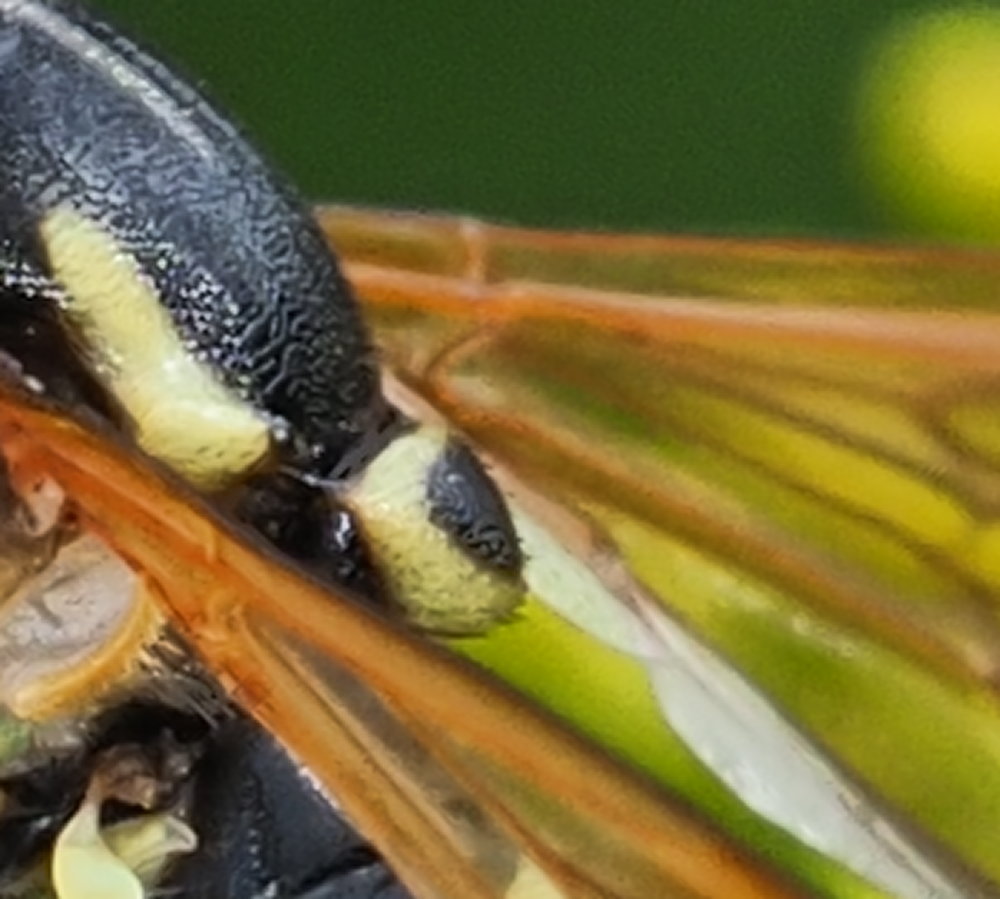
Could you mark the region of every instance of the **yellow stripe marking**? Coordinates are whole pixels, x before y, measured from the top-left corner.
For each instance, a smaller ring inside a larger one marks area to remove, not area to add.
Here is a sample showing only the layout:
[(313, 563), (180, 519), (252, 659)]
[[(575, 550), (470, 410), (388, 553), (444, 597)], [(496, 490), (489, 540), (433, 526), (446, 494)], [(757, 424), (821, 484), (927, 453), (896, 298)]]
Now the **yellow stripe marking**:
[(358, 517), (392, 589), (394, 598), (401, 604), (411, 625), (439, 634), (466, 635), (482, 633), (510, 616), (525, 597), (520, 585), (476, 563), (451, 543), (447, 535), (428, 520), (427, 475), (445, 447), (446, 434), (437, 428), (425, 427), (394, 440), (368, 467), (346, 498)]
[(150, 281), (143, 275), (135, 259), (98, 223), (67, 206), (58, 206), (46, 216), (39, 227), (55, 277), (70, 295), (65, 313), (84, 343), (90, 361), (101, 380), (132, 418), (140, 446), (204, 489), (220, 488), (260, 460), (269, 449), (269, 427), (255, 411), (228, 390), (184, 346)]

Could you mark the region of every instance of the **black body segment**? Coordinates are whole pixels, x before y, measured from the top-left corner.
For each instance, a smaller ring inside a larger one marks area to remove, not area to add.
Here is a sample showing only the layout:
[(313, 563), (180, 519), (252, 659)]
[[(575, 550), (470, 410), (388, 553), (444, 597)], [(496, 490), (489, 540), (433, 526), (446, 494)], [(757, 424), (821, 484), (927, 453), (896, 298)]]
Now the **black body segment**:
[(255, 406), (292, 437), (299, 457), (313, 469), (328, 466), (384, 417), (376, 363), (359, 310), (323, 238), (304, 206), (269, 170), (233, 127), (194, 91), (135, 46), (73, 4), (35, 0), (0, 0), (0, 300), (5, 318), (37, 300), (60, 300), (61, 288), (49, 276), (44, 249), (37, 238), (40, 219), (63, 204), (101, 225), (134, 259), (166, 309), (183, 343), (229, 388)]
[(385, 610), (391, 609), (389, 593), (380, 575), (377, 563), (364, 540), (355, 516), (349, 509), (336, 507), (336, 498), (296, 477), (276, 472), (252, 479), (242, 486), (235, 501), (234, 510), (236, 517), (250, 524), (280, 550), (322, 580), (344, 588)]
[[(452, 634), (481, 633), (510, 616), (524, 598), (520, 541), (503, 497), (473, 453), (439, 428), (420, 428), (388, 404), (382, 396), (378, 364), (361, 312), (308, 208), (274, 175), (230, 123), (168, 69), (77, 5), (63, 0), (0, 0), (0, 365), (16, 365), (54, 399), (124, 424), (139, 447), (166, 464), (312, 574), (430, 630)], [(407, 895), (386, 866), (271, 736), (228, 704), (225, 715), (201, 722), (179, 794), (201, 845), (156, 885), (156, 895), (302, 899), (402, 899)], [(96, 747), (88, 741), (68, 767), (58, 795), (32, 791), (49, 776), (0, 785), (0, 799), (18, 789), (18, 819), (0, 805), (0, 888), (51, 850), (56, 835), (70, 832), (87, 785)], [(155, 708), (151, 728), (172, 731), (171, 709)], [(192, 684), (184, 684), (174, 705), (187, 710)], [(158, 733), (142, 733), (142, 746), (155, 744)], [(176, 684), (178, 670), (158, 681)]]
[(360, 839), (268, 734), (242, 716), (228, 723), (212, 743), (196, 772), (192, 813), (198, 824), (201, 850), (181, 860), (161, 887), (168, 896), (174, 891), (185, 899), (218, 899), (222, 897), (301, 899), (404, 899), (408, 896), (370, 846)]
[(500, 572), (515, 577), (519, 576), (523, 561), (517, 534), (504, 498), (477, 458), (467, 446), (452, 438), (428, 473), (427, 498), (430, 521), (447, 533), (450, 538), (474, 560)]
[[(335, 469), (359, 447), (384, 446), (396, 417), (381, 397), (377, 362), (360, 311), (308, 209), (268, 168), (229, 122), (169, 70), (76, 4), (56, 0), (0, 0), (0, 364), (19, 366), (54, 399), (123, 422), (128, 407), (89, 357), (85, 338), (68, 313), (76, 300), (60, 276), (46, 226), (65, 210), (109, 239), (105, 245), (127, 257), (183, 347), (227, 392), (265, 421), (279, 457), (223, 498), (278, 546), (322, 576), (373, 599), (382, 596), (377, 574), (353, 521), (309, 484)], [(198, 730), (199, 757), (185, 786), (202, 849), (155, 888), (157, 895), (231, 897), (325, 897), (402, 899), (406, 894), (380, 859), (271, 737), (235, 710)], [(83, 797), (92, 760), (106, 737), (88, 738), (77, 753), (0, 784), (0, 858), (0, 891), (43, 858)], [(158, 707), (150, 720), (154, 731), (171, 730), (172, 713)]]
[[(201, 753), (211, 726), (200, 716), (156, 702), (132, 701), (78, 724), (75, 741), (30, 753), (26, 762), (22, 759), (13, 772), (0, 769), (0, 793), (7, 799), (0, 811), (0, 897), (23, 894), (5, 890), (44, 861), (60, 831), (83, 801), (90, 779), (103, 753), (137, 747), (156, 776), (158, 791), (156, 810), (183, 805), (184, 782)], [(119, 820), (137, 811), (112, 803), (106, 811), (109, 820)]]
[[(154, 894), (188, 899), (405, 899), (409, 896), (374, 850), (364, 842), (268, 734), (238, 711), (228, 709), (225, 718), (212, 724), (192, 713), (157, 704), (135, 704), (117, 708), (89, 724), (87, 737), (70, 752), (55, 755), (12, 777), (0, 777), (8, 808), (0, 810), (0, 896), (7, 896), (6, 887), (42, 863), (58, 833), (83, 800), (89, 776), (101, 754), (124, 748), (143, 753), (164, 788), (158, 808), (183, 810), (198, 832), (199, 850), (173, 863)], [(110, 803), (104, 813), (112, 820), (135, 814), (138, 810)]]

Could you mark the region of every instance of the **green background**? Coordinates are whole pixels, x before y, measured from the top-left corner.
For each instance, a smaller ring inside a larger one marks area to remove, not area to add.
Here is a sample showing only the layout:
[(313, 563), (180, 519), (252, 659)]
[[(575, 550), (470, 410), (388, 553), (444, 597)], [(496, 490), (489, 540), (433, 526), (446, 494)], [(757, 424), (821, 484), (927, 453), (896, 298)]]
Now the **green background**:
[(540, 0), (397, 2), (362, 0), (102, 0), (115, 20), (179, 63), (235, 114), (252, 136), (310, 197), (406, 208), (453, 210), (527, 224), (706, 232), (877, 236), (896, 233), (855, 166), (855, 115), (859, 76), (873, 45), (898, 14), (947, 4), (896, 0)]

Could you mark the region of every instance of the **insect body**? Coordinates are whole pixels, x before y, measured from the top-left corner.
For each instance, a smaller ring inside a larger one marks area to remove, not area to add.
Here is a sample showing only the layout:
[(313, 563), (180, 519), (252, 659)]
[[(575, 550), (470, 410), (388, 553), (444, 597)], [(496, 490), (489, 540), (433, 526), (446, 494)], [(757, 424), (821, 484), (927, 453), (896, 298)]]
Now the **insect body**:
[[(11, 726), (14, 762), (1, 773), (0, 829), (17, 817), (19, 870), (46, 853), (59, 899), (76, 899), (89, 877), (116, 882), (114, 898), (141, 896), (143, 876), (190, 892), (217, 875), (219, 892), (306, 893), (386, 873), (366, 850), (342, 871), (319, 848), (306, 854), (336, 875), (317, 887), (307, 861), (258, 863), (225, 843), (230, 793), (207, 801), (221, 752), (252, 786), (265, 776), (316, 812), (331, 843), (340, 817), (309, 791), (309, 779), (233, 709), (228, 690), (306, 761), (422, 893), (466, 896), (649, 895), (794, 896), (802, 893), (754, 855), (775, 854), (824, 895), (857, 896), (861, 880), (903, 897), (989, 896), (990, 889), (888, 812), (869, 790), (796, 729), (726, 659), (658, 605), (604, 543), (586, 543), (588, 531), (505, 477), (495, 483), (469, 447), (405, 389), (383, 389), (365, 323), (315, 223), (226, 121), (167, 69), (77, 7), (52, 0), (0, 0), (0, 331), (3, 353), (0, 436), (20, 510), (10, 509), (12, 572), (0, 632), (0, 684), (19, 720), (71, 714), (69, 742), (85, 770), (66, 809), (25, 802), (59, 745), (21, 720)], [(749, 334), (749, 340), (813, 336), (809, 317), (698, 308), (550, 292), (540, 303), (450, 304), (448, 279), (438, 279), (429, 306), (499, 326), (434, 357), (464, 364), (509, 322), (549, 316), (581, 365), (596, 349), (586, 335), (595, 321), (632, 339), (626, 362), (640, 364), (667, 344), (676, 414), (699, 410), (688, 430), (724, 443), (731, 414), (705, 386), (718, 379), (701, 346)], [(705, 806), (753, 850), (735, 849), (689, 810), (510, 694), (335, 595), (343, 590), (432, 634), (474, 638), (454, 645), (484, 657), (533, 626), (548, 642), (503, 656), (513, 679), (556, 658), (535, 694), (563, 685), (574, 709), (597, 707), (601, 735), (661, 783), (668, 768), (705, 788)], [(48, 664), (73, 634), (74, 616), (54, 614), (65, 585), (95, 601), (84, 649), (24, 677), (18, 633), (45, 645)], [(835, 322), (833, 347), (869, 346), (884, 333), (865, 318)], [(250, 851), (263, 836), (266, 800), (234, 811)], [(816, 427), (838, 453), (864, 443), (837, 418)], [(775, 427), (733, 455), (767, 469)], [(97, 714), (139, 705), (145, 726), (125, 731)], [(552, 394), (580, 392), (573, 382), (522, 392), (525, 412)], [(795, 394), (759, 403), (798, 424)], [(187, 483), (122, 447), (121, 433)], [(517, 373), (529, 373), (539, 348), (527, 338)], [(232, 533), (233, 519), (250, 526), (272, 549)], [(636, 491), (660, 502), (662, 470)], [(671, 470), (666, 478), (681, 497), (697, 491)], [(367, 287), (393, 298), (395, 272)], [(289, 559), (326, 585), (325, 590), (287, 570)], [(756, 562), (789, 567), (782, 547)], [(158, 613), (169, 607), (186, 629), (181, 636)], [(214, 671), (200, 669), (185, 640), (192, 640)], [(769, 383), (770, 359), (746, 370)], [(100, 566), (73, 555), (90, 544)], [(726, 506), (727, 524), (752, 504)], [(60, 489), (81, 519), (62, 514)], [(739, 597), (747, 587), (732, 577), (724, 585)], [(826, 370), (805, 379), (812, 397)], [(676, 465), (705, 460), (701, 446)], [(657, 383), (640, 371), (633, 384)]]
[[(284, 550), (319, 573), (440, 632), (479, 630), (510, 613), (520, 600), (520, 551), (506, 507), (475, 457), (445, 433), (412, 426), (382, 398), (376, 360), (361, 315), (320, 230), (297, 198), (276, 179), (232, 127), (196, 93), (119, 35), (68, 3), (4, 0), (0, 6), (0, 315), (4, 353), (47, 395), (115, 421), (147, 451), (231, 508)], [(206, 802), (223, 829), (222, 807), (251, 828), (295, 814)], [(216, 877), (238, 877), (246, 847), (237, 840)], [(252, 736), (261, 750), (247, 760), (250, 781), (270, 748)], [(207, 879), (196, 863), (180, 875), (188, 885)], [(269, 823), (263, 841), (294, 843)], [(285, 875), (265, 868), (255, 890)], [(336, 835), (339, 818), (328, 811), (325, 832)], [(233, 760), (241, 741), (220, 737)], [(251, 895), (247, 882), (226, 889), (226, 894)], [(70, 882), (56, 880), (62, 896), (76, 895)], [(82, 744), (101, 743), (88, 726)], [(154, 643), (165, 638), (156, 628), (144, 635)], [(248, 788), (234, 781), (229, 792), (238, 797)], [(24, 853), (18, 853), (5, 865), (8, 876)], [(280, 797), (284, 789), (270, 787), (264, 795)], [(291, 798), (304, 792), (292, 779)], [(268, 778), (281, 766), (267, 761)]]
[[(401, 475), (413, 481), (413, 502), (430, 509), (434, 531), (420, 548), (397, 547), (382, 553), (392, 601), (416, 608), (438, 589), (397, 583), (412, 567), (405, 554), (453, 544), (467, 555), (470, 577), (479, 565), (510, 576), (482, 577), (485, 609), (469, 609), (473, 629), (507, 613), (517, 602), (518, 547), (505, 513), (473, 458), (433, 436), (410, 433), (381, 397), (377, 365), (360, 313), (320, 232), (300, 202), (274, 178), (232, 127), (195, 93), (126, 41), (66, 6), (14, 1), (3, 5), (2, 169), (12, 173), (0, 193), (2, 282), (5, 325), (28, 373), (45, 383), (50, 370), (78, 352), (104, 400), (144, 448), (205, 489), (218, 491), (254, 475), (254, 488), (240, 506), (262, 529), (281, 536), (288, 529), (280, 497), (293, 493), (296, 518), (309, 506), (303, 481), (354, 477), (391, 437), (412, 441), (424, 467)], [(340, 505), (325, 514), (317, 510), (316, 534), (294, 536), (299, 553), (332, 554), (359, 547), (357, 518), (368, 514)], [(424, 622), (442, 630), (467, 630), (459, 609), (454, 624), (445, 616)], [(372, 511), (369, 532), (393, 542)], [(376, 581), (360, 571), (372, 563), (359, 558), (351, 571), (358, 580)]]

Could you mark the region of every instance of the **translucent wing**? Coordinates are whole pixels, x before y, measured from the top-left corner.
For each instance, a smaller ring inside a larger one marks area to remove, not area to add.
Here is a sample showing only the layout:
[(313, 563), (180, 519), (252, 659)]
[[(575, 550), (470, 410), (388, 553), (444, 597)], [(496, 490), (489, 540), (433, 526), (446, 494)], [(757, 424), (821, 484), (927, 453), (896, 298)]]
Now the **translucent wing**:
[(194, 499), (182, 485), (96, 427), (83, 427), (8, 380), (0, 377), (0, 419), (4, 444), (17, 443), (19, 463), (49, 474), (69, 493), (84, 521), (148, 577), (150, 592), (173, 614), (208, 661), (250, 711), (275, 732), (338, 799), (419, 896), (547, 897), (552, 896), (665, 896), (790, 897), (802, 895), (798, 888), (734, 845), (681, 802), (605, 755), (493, 680), (297, 575), (250, 538), (235, 532)]
[[(833, 847), (855, 868), (907, 895), (992, 894), (1000, 875), (994, 843), (1000, 797), (1000, 732), (995, 685), (999, 653), (997, 531), (1000, 375), (1000, 261), (992, 254), (539, 234), (454, 219), (329, 210), (322, 216), (372, 314), (390, 367), (494, 455), (555, 496), (588, 510), (609, 531), (642, 581), (697, 635), (711, 662), (691, 657), (689, 670), (712, 671), (716, 706), (725, 699), (721, 681), (743, 672), (771, 698), (757, 715), (755, 693), (739, 693), (746, 720), (729, 742), (744, 740), (745, 754), (711, 765), (715, 745), (675, 681), (673, 705), (663, 673), (647, 665), (660, 710), (682, 742), (758, 811), (817, 848), (828, 849), (841, 804), (861, 842)], [(745, 811), (679, 748), (651, 738), (644, 710), (608, 712), (607, 673), (593, 656), (594, 678), (565, 675), (587, 669), (573, 648), (536, 635), (530, 623), (464, 649), (702, 807), (730, 831), (779, 859), (820, 891), (849, 896), (858, 886), (839, 882)], [(753, 745), (774, 738), (790, 760), (782, 781), (761, 782)], [(949, 853), (988, 883), (921, 881), (920, 861), (954, 872)], [(796, 820), (781, 798), (828, 779), (825, 810), (806, 804)], [(896, 844), (863, 836), (898, 826), (906, 847), (900, 866)], [(773, 709), (781, 709), (808, 737), (798, 748)]]

